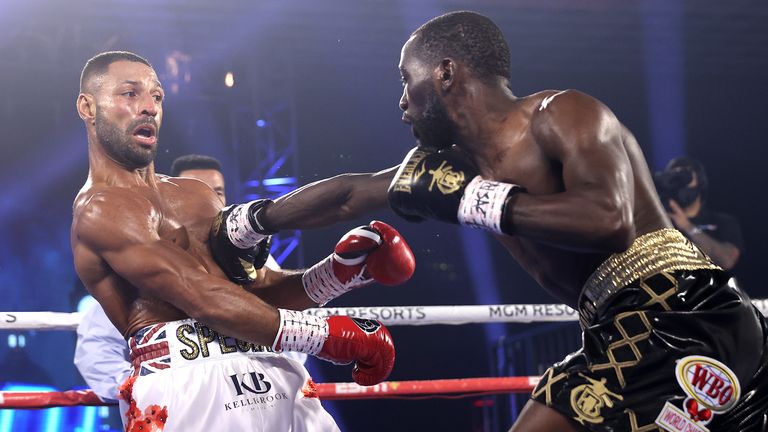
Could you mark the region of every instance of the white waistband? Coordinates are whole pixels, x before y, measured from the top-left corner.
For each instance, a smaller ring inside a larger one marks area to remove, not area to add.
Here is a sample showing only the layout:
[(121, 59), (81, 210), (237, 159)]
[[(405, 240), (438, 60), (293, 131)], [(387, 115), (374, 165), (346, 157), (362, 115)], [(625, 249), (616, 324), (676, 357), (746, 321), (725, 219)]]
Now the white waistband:
[(191, 365), (197, 362), (217, 359), (232, 358), (236, 356), (247, 356), (274, 355), (272, 348), (240, 340), (221, 334), (204, 324), (192, 319), (154, 324), (141, 329), (128, 339), (130, 355), (130, 360), (134, 370), (133, 375), (145, 375), (171, 368)]

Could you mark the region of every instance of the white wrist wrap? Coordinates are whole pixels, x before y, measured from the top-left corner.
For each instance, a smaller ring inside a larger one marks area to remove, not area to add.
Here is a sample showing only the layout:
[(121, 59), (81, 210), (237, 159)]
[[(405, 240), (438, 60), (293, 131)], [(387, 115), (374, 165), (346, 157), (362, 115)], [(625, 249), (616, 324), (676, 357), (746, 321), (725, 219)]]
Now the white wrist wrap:
[(505, 204), (510, 191), (520, 186), (500, 182), (484, 180), (478, 175), (468, 184), (461, 199), (457, 216), (459, 223), (463, 225), (486, 230), (499, 234), (503, 234), (501, 227), (501, 220)]
[(228, 237), (235, 246), (241, 249), (247, 249), (251, 248), (268, 236), (255, 231), (251, 224), (248, 216), (249, 208), (254, 201), (247, 203), (235, 206), (232, 212), (228, 215), (226, 223)]
[(288, 351), (301, 352), (311, 355), (315, 355), (320, 352), (329, 334), (327, 321), (323, 318), (307, 314), (297, 311), (282, 309), (278, 309), (280, 316), (280, 324), (275, 341), (273, 343), (272, 348), (277, 352)]
[(331, 300), (353, 289), (366, 285), (374, 279), (362, 277), (367, 267), (363, 266), (358, 274), (345, 283), (341, 282), (336, 276), (333, 270), (333, 263), (334, 259), (341, 260), (332, 254), (316, 264), (306, 271), (302, 277), (302, 281), (306, 294), (315, 302), (322, 306)]

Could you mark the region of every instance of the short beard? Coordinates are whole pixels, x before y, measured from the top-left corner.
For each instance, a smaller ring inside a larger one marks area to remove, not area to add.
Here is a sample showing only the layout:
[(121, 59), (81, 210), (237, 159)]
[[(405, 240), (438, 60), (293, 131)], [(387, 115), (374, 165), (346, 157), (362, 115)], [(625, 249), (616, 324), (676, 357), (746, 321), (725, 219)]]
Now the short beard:
[[(146, 149), (139, 146), (132, 142), (132, 132), (139, 124), (146, 123), (146, 119), (134, 122), (130, 125), (127, 131), (122, 131), (116, 126), (100, 114), (100, 110), (97, 108), (95, 119), (95, 129), (97, 137), (102, 146), (110, 157), (117, 162), (129, 169), (137, 169), (146, 167), (154, 160), (157, 150), (157, 145), (150, 149)], [(159, 140), (159, 129), (157, 135)]]
[(421, 146), (438, 150), (449, 147), (454, 144), (456, 136), (456, 128), (449, 116), (445, 105), (434, 90), (432, 88), (430, 92), (427, 96), (423, 113), (420, 119), (413, 119), (413, 125), (414, 129), (418, 135), (418, 139)]

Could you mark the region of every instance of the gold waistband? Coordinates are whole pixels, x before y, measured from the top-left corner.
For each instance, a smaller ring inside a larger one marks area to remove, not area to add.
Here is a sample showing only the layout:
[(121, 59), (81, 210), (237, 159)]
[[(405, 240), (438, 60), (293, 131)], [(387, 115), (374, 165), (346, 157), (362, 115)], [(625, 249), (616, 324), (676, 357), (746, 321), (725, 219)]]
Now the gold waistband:
[(664, 271), (707, 269), (720, 269), (697, 247), (676, 229), (663, 229), (639, 236), (626, 251), (612, 255), (595, 270), (583, 287), (579, 304), (580, 309), (585, 308), (584, 312), (593, 313), (595, 308), (604, 300), (612, 294), (636, 280), (643, 279)]

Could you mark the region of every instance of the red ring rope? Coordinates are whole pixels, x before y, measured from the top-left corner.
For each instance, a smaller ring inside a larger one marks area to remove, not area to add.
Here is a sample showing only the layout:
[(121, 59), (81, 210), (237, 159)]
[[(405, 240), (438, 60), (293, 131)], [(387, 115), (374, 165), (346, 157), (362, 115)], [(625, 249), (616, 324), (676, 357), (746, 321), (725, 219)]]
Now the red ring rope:
[[(478, 395), (506, 393), (524, 393), (531, 392), (539, 380), (539, 377), (490, 377), (486, 378), (398, 381), (388, 381), (367, 388), (354, 383), (317, 383), (317, 397), (326, 400), (341, 400), (409, 397), (421, 398), (466, 397)], [(113, 405), (114, 404), (102, 402), (91, 390), (72, 390), (60, 392), (0, 392), (0, 409), (29, 409), (84, 405), (93, 406)]]

